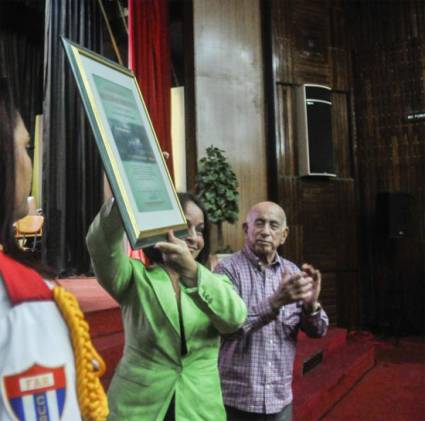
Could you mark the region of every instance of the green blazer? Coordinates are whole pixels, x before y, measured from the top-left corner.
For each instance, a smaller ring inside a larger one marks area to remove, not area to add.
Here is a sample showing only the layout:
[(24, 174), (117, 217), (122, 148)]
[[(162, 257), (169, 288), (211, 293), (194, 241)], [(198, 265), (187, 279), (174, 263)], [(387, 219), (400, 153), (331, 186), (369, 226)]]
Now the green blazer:
[(115, 210), (105, 218), (102, 209), (92, 224), (87, 237), (87, 244), (98, 280), (109, 293), (120, 303), (125, 333), (124, 354), (116, 369), (108, 394), (110, 413), (108, 420), (131, 421), (162, 421), (174, 394), (177, 421), (226, 420), (217, 365), (220, 334), (232, 333), (244, 323), (247, 313), (246, 307), (227, 277), (211, 273), (203, 265), (198, 265), (198, 285), (194, 288), (187, 288), (181, 284), (181, 310), (188, 354), (181, 356), (181, 338), (177, 302), (171, 281), (165, 270), (159, 266), (147, 269), (141, 262), (128, 258), (122, 246), (122, 225)]

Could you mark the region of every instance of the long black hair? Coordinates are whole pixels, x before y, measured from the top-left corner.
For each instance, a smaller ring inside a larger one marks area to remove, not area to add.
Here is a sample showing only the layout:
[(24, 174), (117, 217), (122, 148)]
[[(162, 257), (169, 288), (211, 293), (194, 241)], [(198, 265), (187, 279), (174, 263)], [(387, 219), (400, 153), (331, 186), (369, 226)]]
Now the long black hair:
[(15, 150), (14, 133), (18, 117), (18, 113), (15, 107), (10, 90), (9, 84), (5, 78), (0, 78), (0, 184), (0, 242), (5, 252), (11, 255), (19, 255), (19, 250), (14, 235), (13, 229), (15, 204)]
[(9, 84), (7, 79), (0, 77), (0, 242), (4, 251), (7, 255), (24, 264), (35, 269), (44, 276), (50, 278), (55, 275), (51, 269), (42, 264), (34, 253), (24, 251), (19, 247), (15, 237), (13, 225), (15, 221), (15, 205), (16, 176), (15, 169), (16, 165), (15, 156), (15, 129), (18, 123), (19, 113), (15, 105)]
[[(189, 202), (192, 202), (201, 209), (204, 219), (204, 228), (203, 233), (204, 243), (204, 247), (196, 258), (196, 262), (197, 261), (202, 264), (206, 264), (209, 256), (210, 250), (210, 225), (207, 214), (202, 204), (196, 196), (190, 193), (186, 192), (181, 192), (177, 194), (183, 211), (185, 210), (186, 206)], [(158, 263), (162, 263), (162, 257), (160, 252), (156, 249), (152, 247), (148, 247), (143, 250), (144, 254), (148, 257), (151, 262)]]

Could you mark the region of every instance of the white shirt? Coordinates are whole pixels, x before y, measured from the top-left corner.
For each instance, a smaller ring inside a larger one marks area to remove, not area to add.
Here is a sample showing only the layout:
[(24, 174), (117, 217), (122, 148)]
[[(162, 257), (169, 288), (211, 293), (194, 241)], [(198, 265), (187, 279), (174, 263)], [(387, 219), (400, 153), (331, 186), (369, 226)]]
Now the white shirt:
[(0, 421), (33, 421), (47, 419), (51, 420), (74, 421), (81, 420), (76, 391), (76, 373), (72, 346), (68, 329), (54, 301), (36, 301), (26, 302), (11, 306), (3, 281), (0, 277)]

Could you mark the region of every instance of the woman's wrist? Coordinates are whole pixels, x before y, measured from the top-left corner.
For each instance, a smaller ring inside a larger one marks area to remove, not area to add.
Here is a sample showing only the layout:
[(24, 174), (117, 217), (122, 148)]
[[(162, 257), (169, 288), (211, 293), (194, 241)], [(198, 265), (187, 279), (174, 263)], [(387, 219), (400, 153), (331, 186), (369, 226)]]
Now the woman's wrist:
[(198, 271), (198, 267), (196, 261), (193, 260), (188, 267), (183, 270), (180, 275), (181, 275), (181, 280), (184, 285), (189, 288), (192, 288), (197, 286)]

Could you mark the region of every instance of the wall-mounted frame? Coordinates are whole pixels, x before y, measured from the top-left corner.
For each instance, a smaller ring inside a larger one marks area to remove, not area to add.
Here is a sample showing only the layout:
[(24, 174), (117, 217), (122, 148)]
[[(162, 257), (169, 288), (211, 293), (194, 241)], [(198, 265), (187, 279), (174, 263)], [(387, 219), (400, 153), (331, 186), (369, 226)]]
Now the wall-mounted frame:
[(135, 249), (149, 246), (165, 239), (169, 230), (173, 229), (176, 236), (183, 237), (187, 235), (187, 223), (175, 191), (174, 187), (136, 79), (130, 70), (111, 61), (62, 37), (62, 41), (95, 138), (108, 179), (117, 202), (126, 232), (131, 245)]

